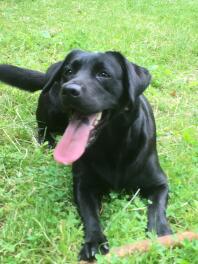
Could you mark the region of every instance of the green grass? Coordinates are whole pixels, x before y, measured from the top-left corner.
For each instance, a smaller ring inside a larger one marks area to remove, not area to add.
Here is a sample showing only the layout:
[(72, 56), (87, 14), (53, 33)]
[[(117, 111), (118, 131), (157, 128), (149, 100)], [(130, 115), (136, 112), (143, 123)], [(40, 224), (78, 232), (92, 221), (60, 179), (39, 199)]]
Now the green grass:
[[(65, 54), (74, 47), (89, 50), (119, 50), (131, 60), (150, 69), (154, 80), (146, 93), (154, 109), (157, 124), (158, 146), (161, 163), (168, 176), (170, 187), (170, 200), (167, 212), (172, 229), (176, 232), (187, 230), (198, 231), (198, 131), (198, 26), (198, 2), (187, 0), (164, 1), (152, 0), (105, 0), (85, 0), (81, 1), (50, 0), (5, 0), (0, 2), (0, 63), (9, 63), (44, 71), (51, 63), (64, 58)], [(0, 201), (0, 263), (12, 264), (25, 263), (76, 263), (77, 257), (83, 238), (82, 227), (72, 198), (72, 179), (70, 168), (58, 165), (53, 161), (52, 154), (45, 146), (39, 146), (36, 142), (35, 135), (36, 125), (34, 112), (37, 104), (38, 93), (32, 95), (4, 85), (0, 84)], [(101, 220), (111, 247), (120, 245), (145, 238), (146, 216), (146, 204), (137, 197), (126, 206), (129, 197), (117, 195), (113, 193), (109, 199), (104, 199)], [(175, 263), (180, 264), (197, 263), (198, 242), (185, 242), (182, 248), (166, 249), (155, 245), (150, 252), (120, 259), (114, 257), (110, 263)], [(103, 258), (99, 256), (99, 263), (106, 263)]]

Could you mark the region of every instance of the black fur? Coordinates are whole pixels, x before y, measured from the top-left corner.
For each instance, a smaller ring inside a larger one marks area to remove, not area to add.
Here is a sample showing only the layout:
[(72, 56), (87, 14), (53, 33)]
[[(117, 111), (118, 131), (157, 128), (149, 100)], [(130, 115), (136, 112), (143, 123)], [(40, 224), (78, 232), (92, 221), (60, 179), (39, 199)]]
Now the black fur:
[(5, 64), (1, 64), (0, 67), (0, 80), (12, 86), (15, 86), (23, 90), (29, 91), (30, 92), (34, 92), (38, 90), (41, 90), (43, 86), (44, 86), (46, 81), (45, 78), (45, 74), (38, 71), (35, 71), (14, 66)]
[[(62, 61), (51, 66), (44, 77), (38, 72), (39, 85), (35, 80), (26, 75), (21, 77), (21, 82), (15, 81), (15, 76), (20, 76), (13, 71), (12, 74), (5, 74), (5, 65), (0, 68), (0, 79), (6, 82), (24, 89), (34, 91), (44, 86), (39, 99), (37, 114), (37, 119), (39, 126), (39, 134), (40, 142), (44, 139), (50, 141), (50, 144), (55, 144), (50, 132), (64, 133), (71, 110), (84, 116), (103, 111), (103, 126), (99, 131), (95, 140), (86, 150), (82, 157), (73, 164), (74, 193), (76, 204), (84, 225), (85, 233), (85, 240), (80, 253), (80, 259), (92, 261), (99, 251), (103, 254), (108, 252), (108, 243), (99, 221), (100, 204), (102, 196), (111, 190), (120, 191), (124, 189), (131, 193), (140, 189), (141, 195), (151, 201), (148, 207), (148, 222), (147, 227), (148, 231), (154, 231), (160, 236), (171, 233), (165, 214), (168, 196), (168, 187), (166, 177), (159, 163), (156, 146), (156, 132), (153, 114), (149, 103), (142, 94), (149, 84), (151, 79), (149, 72), (144, 68), (130, 62), (118, 52), (94, 53), (79, 51), (73, 51)], [(25, 71), (21, 70), (22, 76)], [(33, 84), (26, 86), (29, 82)]]

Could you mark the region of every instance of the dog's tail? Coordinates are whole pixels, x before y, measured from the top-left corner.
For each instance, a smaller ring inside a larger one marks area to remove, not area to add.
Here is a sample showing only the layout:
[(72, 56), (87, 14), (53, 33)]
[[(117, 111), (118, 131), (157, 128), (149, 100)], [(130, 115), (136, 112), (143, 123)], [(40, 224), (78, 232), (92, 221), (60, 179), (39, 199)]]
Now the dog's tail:
[(0, 81), (23, 90), (31, 92), (34, 92), (43, 88), (46, 82), (46, 74), (45, 74), (41, 72), (18, 67), (12, 65), (4, 64), (0, 64)]

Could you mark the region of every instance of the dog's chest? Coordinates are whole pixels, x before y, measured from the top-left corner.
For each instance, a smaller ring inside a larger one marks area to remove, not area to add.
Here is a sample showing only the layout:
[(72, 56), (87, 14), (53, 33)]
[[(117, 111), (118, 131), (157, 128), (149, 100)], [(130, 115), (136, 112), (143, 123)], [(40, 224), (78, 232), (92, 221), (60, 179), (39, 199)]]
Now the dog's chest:
[[(123, 161), (125, 160), (114, 159), (116, 160), (114, 160), (103, 153), (103, 158), (101, 158), (90, 160), (89, 167), (90, 165), (90, 170), (94, 172), (94, 176), (95, 174), (99, 180), (99, 182), (104, 182), (106, 186), (107, 184), (111, 190), (112, 189), (116, 191), (119, 191), (123, 189), (128, 190), (134, 190), (139, 189), (141, 176), (139, 174), (133, 173), (133, 170), (129, 169), (130, 166)], [(91, 178), (93, 179), (95, 182), (95, 178)]]
[(86, 158), (86, 163), (87, 167), (89, 167), (91, 171), (95, 172), (94, 173), (100, 181), (104, 181), (111, 189), (120, 189), (125, 188), (125, 182), (126, 170), (127, 166), (125, 162), (125, 160), (123, 156), (123, 151), (121, 147), (118, 148), (118, 144), (112, 146), (109, 144), (110, 142), (107, 143), (103, 145), (99, 144), (98, 148), (96, 148), (96, 146), (87, 153)]
[(97, 141), (91, 148), (87, 150), (86, 157), (86, 164), (97, 176), (100, 179), (109, 185), (110, 188), (115, 190), (124, 189), (136, 189), (140, 186), (141, 182), (141, 176), (139, 172), (137, 173), (136, 165), (137, 165), (136, 159), (139, 152), (137, 147), (133, 148), (132, 145), (135, 146), (135, 144), (130, 144), (128, 139), (129, 135), (128, 132), (124, 133), (119, 132), (115, 130), (113, 131), (105, 131)]

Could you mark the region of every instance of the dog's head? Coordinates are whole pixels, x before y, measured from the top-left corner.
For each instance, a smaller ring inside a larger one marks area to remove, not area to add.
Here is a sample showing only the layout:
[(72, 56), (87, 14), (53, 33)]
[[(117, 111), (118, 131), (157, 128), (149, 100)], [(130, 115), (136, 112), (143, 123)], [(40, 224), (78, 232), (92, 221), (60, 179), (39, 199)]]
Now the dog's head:
[(150, 82), (151, 77), (148, 71), (144, 68), (130, 62), (120, 53), (111, 51), (103, 53), (86, 52), (78, 50), (75, 50), (68, 54), (63, 62), (59, 64), (44, 88), (43, 93), (49, 92), (56, 82), (59, 90), (58, 94), (63, 111), (72, 113), (71, 120), (67, 129), (61, 141), (58, 145), (55, 157), (60, 162), (65, 163), (71, 163), (80, 157), (96, 132), (104, 125), (108, 116), (117, 109), (127, 106), (133, 107), (139, 95), (142, 94)]

